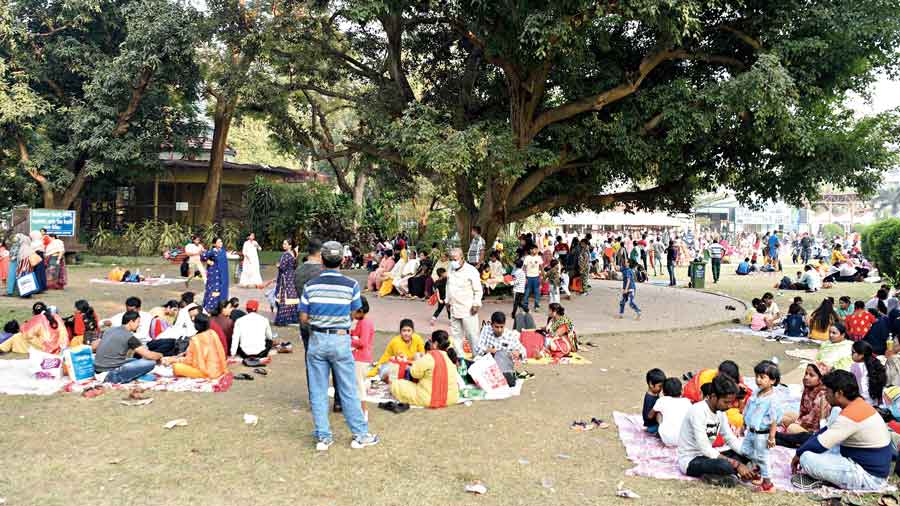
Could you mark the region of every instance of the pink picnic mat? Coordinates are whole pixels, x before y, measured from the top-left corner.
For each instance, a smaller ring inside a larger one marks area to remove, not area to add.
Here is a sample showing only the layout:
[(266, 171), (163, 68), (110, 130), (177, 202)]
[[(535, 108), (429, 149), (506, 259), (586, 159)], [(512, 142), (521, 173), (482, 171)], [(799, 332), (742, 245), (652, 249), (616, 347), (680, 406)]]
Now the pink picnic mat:
[[(677, 466), (676, 449), (665, 447), (660, 439), (644, 431), (642, 416), (638, 414), (630, 415), (614, 411), (614, 420), (618, 428), (619, 435), (625, 447), (627, 458), (636, 465), (625, 473), (629, 475), (661, 479), (692, 480), (696, 479), (682, 474)], [(778, 446), (771, 450), (770, 472), (772, 476), (772, 481), (776, 488), (783, 491), (799, 493), (806, 492), (792, 486), (790, 481), (791, 475), (790, 463), (794, 455), (794, 450)]]

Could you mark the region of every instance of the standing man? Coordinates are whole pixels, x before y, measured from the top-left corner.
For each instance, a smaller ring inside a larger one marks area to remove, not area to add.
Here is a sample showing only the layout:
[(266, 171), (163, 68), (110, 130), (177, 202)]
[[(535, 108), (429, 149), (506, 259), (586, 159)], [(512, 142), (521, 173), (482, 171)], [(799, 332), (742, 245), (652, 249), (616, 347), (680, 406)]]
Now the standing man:
[(306, 358), (308, 371), (310, 403), (315, 425), (316, 450), (327, 451), (334, 442), (329, 426), (327, 405), (328, 401), (329, 372), (333, 373), (335, 390), (344, 401), (343, 414), (353, 436), (351, 448), (357, 449), (375, 445), (380, 441), (377, 436), (368, 432), (368, 423), (363, 414), (359, 398), (355, 370), (355, 361), (351, 350), (349, 330), (352, 322), (351, 313), (362, 307), (359, 285), (356, 281), (343, 275), (338, 271), (343, 259), (343, 249), (340, 243), (328, 240), (321, 248), (321, 257), (325, 270), (305, 284), (299, 305), (300, 321), (310, 329)]
[(778, 236), (777, 231), (773, 231), (768, 238), (767, 242), (768, 250), (768, 257), (773, 270), (773, 272), (778, 270), (779, 264), (779, 254), (780, 242)]
[[(654, 253), (654, 277), (662, 273), (663, 260), (666, 255), (666, 248), (664, 243), (658, 236), (655, 242), (651, 241)], [(659, 268), (657, 272), (657, 270), (657, 264)]]
[(450, 253), (451, 262), (447, 284), (447, 302), (450, 307), (450, 335), (453, 340), (453, 344), (459, 356), (463, 356), (463, 339), (467, 338), (473, 348), (478, 338), (478, 313), (482, 304), (483, 288), (478, 270), (472, 265), (464, 261), (461, 248), (453, 248)]
[(467, 258), (469, 263), (477, 267), (484, 261), (485, 242), (481, 235), (481, 227), (476, 225), (472, 227), (471, 232), (472, 239), (470, 243)]
[(804, 233), (800, 241), (801, 259), (804, 265), (809, 263), (812, 253), (812, 249), (813, 241), (808, 233)]
[[(307, 260), (298, 266), (295, 272), (295, 286), (298, 294), (302, 294), (305, 286), (307, 282), (321, 274), (324, 268), (322, 262), (322, 253), (321, 255), (322, 243), (317, 239), (312, 239), (308, 242), (307, 249)], [(308, 324), (300, 322), (300, 333), (304, 348), (304, 354), (306, 366), (308, 390), (309, 388), (309, 365), (306, 361), (308, 353), (310, 334), (310, 329)], [(335, 391), (333, 412), (341, 412), (341, 399), (337, 389)], [(336, 384), (333, 372), (332, 374), (332, 382)]]
[(717, 283), (720, 277), (721, 267), (721, 261), (726, 248), (720, 245), (718, 239), (714, 239), (712, 243), (707, 248), (710, 254), (711, 263), (714, 283)]
[(631, 259), (626, 267), (622, 270), (623, 280), (622, 296), (620, 301), (618, 318), (621, 319), (624, 317), (624, 313), (626, 302), (635, 312), (637, 321), (641, 316), (641, 312), (634, 300), (636, 289), (636, 285), (634, 271), (638, 265), (637, 260)]
[(676, 287), (675, 269), (678, 258), (678, 249), (675, 244), (675, 240), (670, 240), (668, 247), (666, 250), (666, 256), (667, 268), (670, 280), (669, 285), (671, 287)]

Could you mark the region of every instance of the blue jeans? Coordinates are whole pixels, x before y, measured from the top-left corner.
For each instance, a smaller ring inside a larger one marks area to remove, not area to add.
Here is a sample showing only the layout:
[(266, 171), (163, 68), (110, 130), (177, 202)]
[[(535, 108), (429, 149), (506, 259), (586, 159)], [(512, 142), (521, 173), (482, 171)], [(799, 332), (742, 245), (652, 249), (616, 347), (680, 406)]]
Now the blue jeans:
[(529, 306), (529, 296), (534, 295), (534, 308), (537, 309), (540, 305), (540, 277), (526, 277), (526, 283), (523, 308), (527, 311)]
[(672, 286), (676, 286), (675, 271), (675, 265), (673, 264), (667, 264), (667, 268), (670, 280), (669, 285)]
[(6, 290), (7, 290), (7, 295), (12, 296), (14, 295), (16, 287), (16, 275), (18, 264), (17, 259), (11, 259), (9, 265)]
[(156, 362), (148, 359), (143, 359), (131, 358), (117, 368), (109, 371), (105, 379), (105, 383), (122, 384), (129, 383), (150, 372), (154, 369)]
[(622, 295), (619, 305), (619, 315), (624, 314), (624, 310), (627, 303), (637, 314), (641, 313), (640, 309), (634, 301), (634, 296), (635, 294), (634, 289), (628, 292), (623, 294)]
[(748, 430), (745, 436), (740, 453), (744, 456), (752, 461), (752, 463), (759, 467), (760, 476), (764, 479), (770, 479), (769, 462), (769, 449), (767, 444), (768, 440), (768, 432), (761, 434), (752, 432)]
[(353, 435), (360, 436), (368, 433), (368, 425), (363, 414), (359, 397), (355, 369), (355, 361), (351, 351), (349, 334), (333, 334), (311, 331), (307, 359), (310, 403), (315, 426), (314, 437), (319, 440), (333, 438), (329, 427), (328, 390), (330, 373), (334, 371), (335, 389), (339, 394), (344, 417)]
[(842, 489), (849, 490), (880, 490), (886, 483), (886, 479), (870, 475), (860, 465), (849, 459), (838, 454), (829, 452), (820, 454), (807, 451), (800, 457), (800, 465), (803, 472), (815, 478), (832, 484)]

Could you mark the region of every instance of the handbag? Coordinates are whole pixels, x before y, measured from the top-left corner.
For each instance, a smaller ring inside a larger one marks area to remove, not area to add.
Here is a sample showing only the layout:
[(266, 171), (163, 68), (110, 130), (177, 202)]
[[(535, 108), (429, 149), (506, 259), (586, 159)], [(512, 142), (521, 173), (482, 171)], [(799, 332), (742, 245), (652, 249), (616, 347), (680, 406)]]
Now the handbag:
[(28, 258), (28, 261), (31, 267), (33, 268), (40, 264), (44, 260), (42, 260), (41, 256), (36, 253), (32, 253)]
[(19, 294), (23, 297), (30, 295), (38, 291), (37, 279), (34, 273), (29, 273), (17, 279), (16, 282)]
[(439, 300), (438, 292), (434, 292), (429, 298), (427, 302), (428, 304), (433, 306), (437, 304)]

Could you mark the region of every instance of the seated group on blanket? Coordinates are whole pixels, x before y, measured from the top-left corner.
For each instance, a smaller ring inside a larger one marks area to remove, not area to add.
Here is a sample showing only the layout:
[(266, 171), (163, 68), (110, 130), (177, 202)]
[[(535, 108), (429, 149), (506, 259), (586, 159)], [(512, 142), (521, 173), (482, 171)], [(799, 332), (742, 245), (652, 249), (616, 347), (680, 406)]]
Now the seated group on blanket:
[[(677, 464), (682, 473), (718, 486), (733, 487), (741, 480), (750, 481), (758, 492), (773, 492), (770, 450), (777, 445), (797, 449), (791, 464), (793, 473), (804, 475), (791, 480), (794, 485), (811, 488), (822, 483), (849, 490), (878, 490), (885, 486), (896, 453), (891, 434), (880, 412), (870, 403), (863, 392), (882, 398), (878, 385), (872, 385), (872, 369), (867, 380), (844, 370), (830, 370), (823, 364), (811, 364), (806, 367), (799, 413), (784, 412), (786, 387), (780, 385), (781, 375), (776, 363), (764, 359), (754, 368), (757, 390), (753, 392), (736, 380), (737, 366), (726, 360), (717, 372), (702, 371), (690, 379), (701, 383), (701, 399), (687, 399), (689, 383), (682, 392), (681, 382), (676, 378), (667, 378), (658, 368), (647, 373), (648, 390), (644, 400), (644, 422), (648, 431), (658, 434), (664, 445), (677, 448)], [(870, 353), (859, 361), (870, 367), (873, 359)], [(743, 434), (743, 442), (737, 438), (736, 431)], [(718, 448), (725, 445), (729, 448), (723, 452)], [(859, 354), (854, 349), (854, 362)], [(741, 414), (733, 413), (740, 406)]]
[(195, 378), (218, 378), (227, 372), (227, 356), (237, 356), (247, 359), (264, 359), (275, 346), (269, 320), (258, 313), (259, 301), (248, 299), (243, 312), (236, 297), (222, 302), (209, 315), (195, 302), (193, 292), (184, 292), (179, 301), (171, 300), (147, 312), (142, 310), (142, 300), (130, 296), (125, 302), (125, 311), (101, 321), (86, 300), (76, 301), (73, 316), (64, 318), (41, 302), (34, 304), (31, 319), (20, 327), (16, 321), (9, 322), (0, 336), (0, 352), (27, 353), (32, 348), (53, 354), (62, 354), (65, 349), (88, 344), (93, 349), (95, 372), (106, 373), (105, 383), (128, 383), (149, 373), (159, 364), (172, 366), (173, 375)]
[[(358, 325), (351, 334), (354, 349), (363, 351), (357, 359), (357, 372), (360, 389), (364, 388), (364, 376), (377, 377), (390, 384), (391, 393), (400, 402), (423, 407), (438, 408), (458, 402), (461, 389), (476, 382), (468, 377), (468, 369), (480, 357), (490, 355), (509, 386), (514, 387), (518, 380), (531, 376), (522, 367), (528, 355), (520, 333), (507, 325), (507, 316), (502, 312), (495, 312), (483, 327), (475, 342), (469, 344), (470, 354), (444, 330), (435, 330), (427, 341), (415, 331), (413, 320), (405, 319), (400, 322), (400, 333), (390, 340), (383, 354), (371, 367), (371, 338), (361, 340), (355, 336), (371, 335), (373, 331), (357, 331), (366, 320), (363, 313), (355, 316)], [(574, 328), (569, 319), (560, 314), (551, 318), (538, 346), (549, 356), (563, 356), (574, 350)], [(551, 304), (551, 313), (555, 314), (554, 309)]]

